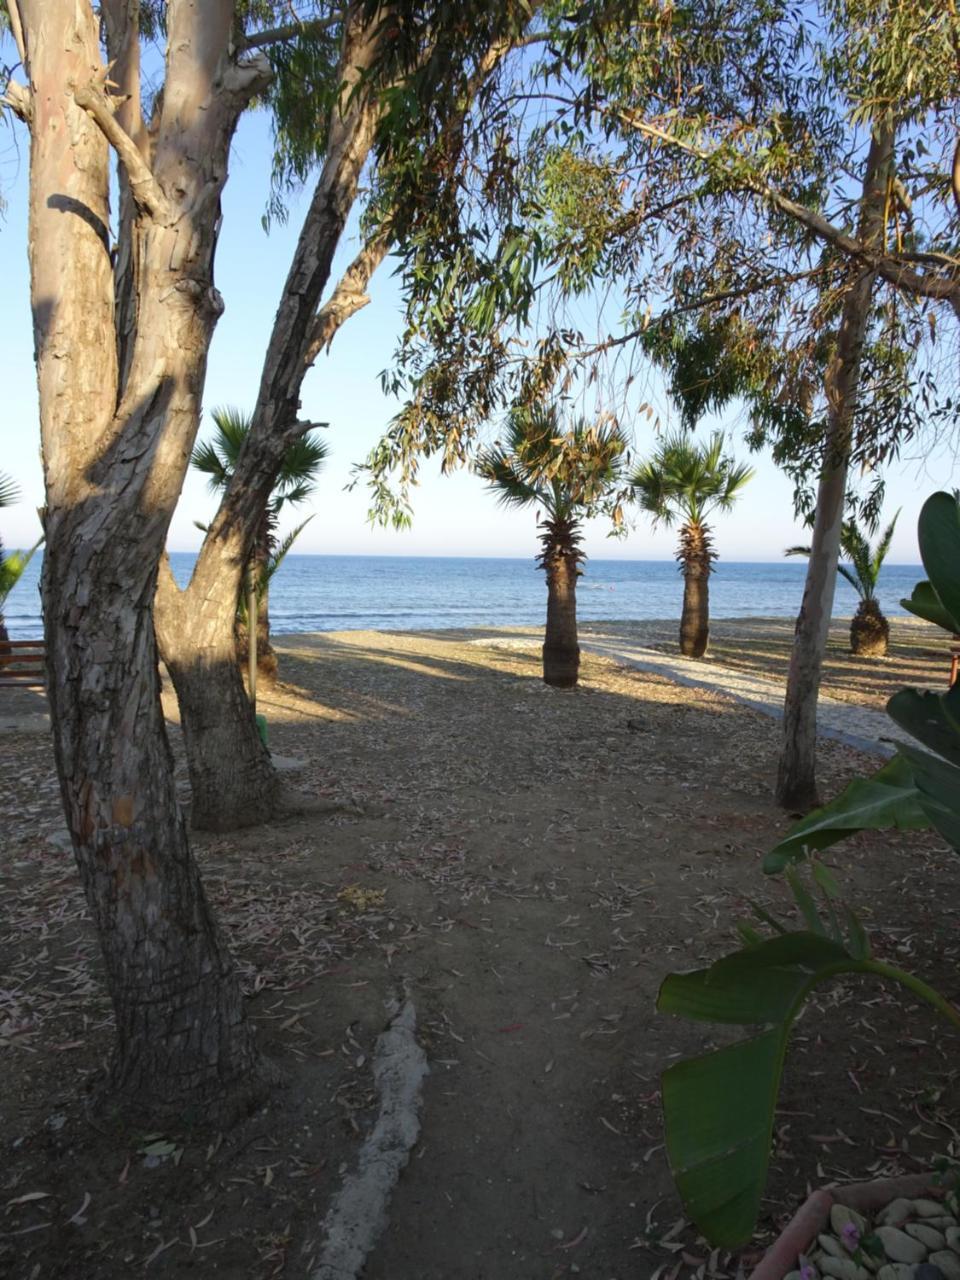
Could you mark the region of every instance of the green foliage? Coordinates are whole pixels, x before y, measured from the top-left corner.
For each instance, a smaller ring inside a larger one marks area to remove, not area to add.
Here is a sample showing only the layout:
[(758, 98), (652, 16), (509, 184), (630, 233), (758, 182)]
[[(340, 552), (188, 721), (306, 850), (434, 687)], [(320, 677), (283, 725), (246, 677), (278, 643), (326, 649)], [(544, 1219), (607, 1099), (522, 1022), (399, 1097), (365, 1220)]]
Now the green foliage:
[[(191, 457), (193, 467), (208, 476), (210, 489), (218, 493), (227, 487), (251, 427), (251, 418), (234, 407), (217, 407), (210, 412), (216, 428), (212, 438), (197, 445)], [(269, 515), (275, 517), (286, 504), (299, 504), (306, 500), (314, 490), (314, 480), (329, 453), (329, 447), (313, 432), (308, 432), (289, 445), (283, 456), (268, 506)]]
[[(863, 600), (875, 600), (880, 571), (890, 548), (899, 514), (899, 510), (873, 547), (854, 519), (844, 521), (841, 532), (840, 548), (850, 561), (850, 568), (843, 564), (838, 565), (838, 571)], [(812, 550), (807, 546), (795, 546), (785, 549), (786, 556), (809, 556)]]
[[(806, 929), (788, 933), (766, 912), (757, 910), (761, 919), (774, 926), (777, 936), (764, 940), (752, 927), (740, 930), (748, 945), (704, 970), (666, 977), (657, 1004), (661, 1010), (701, 1020), (764, 1027), (758, 1035), (670, 1067), (663, 1075), (663, 1097), (668, 1155), (677, 1185), (692, 1219), (715, 1245), (733, 1246), (747, 1241), (754, 1230), (767, 1174), (776, 1100), (790, 1030), (806, 999), (819, 984), (844, 974), (868, 974), (900, 982), (960, 1027), (960, 1011), (915, 976), (872, 959), (864, 930), (853, 911), (843, 904), (833, 873), (811, 853), (862, 830), (934, 828), (960, 853), (960, 686), (941, 694), (904, 689), (887, 703), (893, 721), (923, 745), (924, 751), (900, 742), (895, 758), (871, 778), (853, 782), (835, 801), (802, 819), (768, 855), (763, 868), (768, 873), (784, 871)], [(955, 628), (957, 564), (960, 559), (960, 510), (955, 496), (935, 493), (925, 504), (920, 517), (920, 544), (931, 591)], [(821, 906), (791, 864), (807, 859)]]
[(719, 432), (713, 434), (706, 444), (698, 444), (683, 432), (667, 436), (659, 444), (653, 456), (638, 467), (630, 478), (636, 500), (641, 509), (653, 516), (654, 520), (669, 526), (678, 518), (687, 523), (701, 524), (713, 510), (729, 511), (755, 472), (747, 464), (739, 464), (724, 454), (724, 436)]
[(555, 404), (528, 409), (515, 409), (505, 422), (505, 442), (480, 453), (475, 471), (486, 480), (505, 506), (541, 506), (551, 521), (577, 520), (607, 511), (618, 525), (621, 519), (619, 495), (614, 492), (627, 460), (627, 440), (617, 424), (611, 421), (588, 422), (580, 417), (565, 429)]
[[(328, 455), (328, 446), (313, 432), (308, 432), (289, 445), (285, 452), (255, 540), (252, 558), (257, 567), (256, 594), (258, 603), (266, 599), (271, 579), (312, 516), (281, 539), (277, 539), (276, 526), (280, 512), (287, 505), (299, 505), (314, 492), (315, 479)], [(191, 458), (192, 466), (209, 477), (209, 487), (216, 492), (223, 491), (229, 483), (251, 428), (251, 418), (235, 408), (219, 407), (211, 411), (216, 430), (212, 438), (197, 445)], [(242, 591), (238, 603), (238, 617), (246, 622), (246, 595)]]

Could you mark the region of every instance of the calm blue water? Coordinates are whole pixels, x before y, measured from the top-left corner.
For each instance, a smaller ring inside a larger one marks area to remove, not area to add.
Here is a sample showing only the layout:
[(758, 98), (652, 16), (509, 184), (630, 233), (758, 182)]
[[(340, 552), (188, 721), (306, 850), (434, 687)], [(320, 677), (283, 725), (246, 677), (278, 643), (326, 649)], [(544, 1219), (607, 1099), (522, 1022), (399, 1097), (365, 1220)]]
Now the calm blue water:
[[(530, 559), (507, 559), (288, 555), (272, 582), (270, 600), (271, 628), (276, 633), (328, 630), (383, 629), (406, 630), (543, 624), (546, 598), (543, 575)], [(680, 618), (683, 582), (673, 561), (589, 560), (578, 588), (578, 616), (584, 621)], [(790, 560), (779, 563), (736, 563), (720, 561), (710, 583), (711, 615), (716, 618), (755, 616), (790, 617), (796, 614), (801, 597), (806, 562)], [(39, 553), (7, 601), (6, 620), (12, 638), (37, 638), (42, 634), (38, 589), (40, 565)], [(884, 566), (878, 592), (883, 610), (890, 615), (903, 614), (898, 603), (924, 575), (920, 566)], [(857, 596), (843, 579), (838, 581), (835, 615), (848, 617), (856, 610)], [(174, 553), (171, 558), (176, 577), (185, 584), (195, 558), (191, 553)]]

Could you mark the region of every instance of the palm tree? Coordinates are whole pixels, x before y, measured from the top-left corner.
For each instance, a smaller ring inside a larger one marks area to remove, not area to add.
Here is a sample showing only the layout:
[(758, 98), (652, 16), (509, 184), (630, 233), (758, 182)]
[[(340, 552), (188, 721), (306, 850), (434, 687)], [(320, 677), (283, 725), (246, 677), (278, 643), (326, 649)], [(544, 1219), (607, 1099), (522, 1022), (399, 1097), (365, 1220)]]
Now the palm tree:
[[(43, 541), (42, 537), (33, 547), (26, 551), (20, 551), (4, 554), (2, 540), (0, 540), (0, 643), (6, 643), (9, 639), (4, 617), (4, 610), (7, 598), (22, 575), (32, 557)], [(0, 507), (10, 506), (20, 498), (20, 492), (18, 486), (10, 477), (0, 473)]]
[(548, 595), (545, 637), (542, 653), (544, 682), (563, 690), (577, 686), (580, 656), (576, 614), (576, 582), (585, 556), (581, 548), (580, 526), (583, 519), (606, 510), (619, 520), (619, 510), (612, 492), (626, 461), (627, 442), (614, 422), (588, 423), (580, 418), (564, 431), (556, 405), (513, 410), (506, 423), (506, 442), (481, 453), (475, 468), (506, 506), (542, 508), (543, 518), (538, 517), (542, 550), (536, 562), (545, 571)]
[[(299, 505), (312, 494), (316, 477), (328, 454), (328, 446), (312, 432), (299, 438), (287, 448), (272, 492), (256, 535), (250, 563), (255, 578), (256, 608), (257, 668), (261, 674), (271, 678), (277, 672), (277, 658), (270, 644), (269, 621), (269, 580), (308, 520), (301, 524), (280, 544), (275, 531), (279, 514), (284, 505)], [(251, 418), (234, 408), (218, 406), (211, 414), (216, 430), (213, 438), (198, 445), (191, 456), (191, 465), (208, 476), (210, 489), (224, 491), (232, 477), (238, 456), (250, 430)], [(238, 655), (242, 661), (246, 658), (248, 627), (244, 604), (238, 610)]]
[(716, 555), (706, 518), (713, 510), (729, 511), (754, 472), (752, 468), (723, 455), (724, 439), (722, 433), (715, 433), (706, 444), (697, 444), (684, 434), (678, 433), (664, 438), (651, 458), (639, 466), (630, 478), (636, 502), (658, 522), (670, 526), (678, 519), (682, 521), (677, 556), (684, 579), (684, 595), (680, 631), (680, 650), (684, 656), (699, 658), (706, 652), (709, 632), (709, 578)]
[[(837, 570), (857, 591), (860, 601), (850, 626), (850, 650), (853, 655), (869, 657), (882, 657), (887, 655), (889, 640), (889, 623), (881, 611), (876, 594), (880, 570), (889, 550), (899, 514), (899, 509), (873, 549), (854, 519), (843, 522), (840, 541), (841, 550), (850, 562), (850, 567), (838, 563)], [(811, 547), (796, 546), (786, 549), (785, 555), (810, 555)]]

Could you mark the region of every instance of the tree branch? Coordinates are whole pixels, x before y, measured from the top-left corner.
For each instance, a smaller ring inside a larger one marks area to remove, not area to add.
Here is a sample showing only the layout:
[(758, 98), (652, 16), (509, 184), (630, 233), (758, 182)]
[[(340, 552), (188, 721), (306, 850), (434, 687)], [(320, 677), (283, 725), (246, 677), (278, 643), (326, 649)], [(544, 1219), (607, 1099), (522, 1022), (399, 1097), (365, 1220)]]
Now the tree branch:
[(0, 98), (0, 105), (7, 106), (20, 120), (29, 125), (32, 119), (32, 96), (29, 89), (15, 81), (9, 80), (4, 93)]
[(370, 299), (365, 291), (373, 275), (389, 251), (391, 237), (385, 233), (375, 237), (364, 246), (346, 270), (327, 301), (319, 308), (304, 348), (304, 365), (309, 367), (324, 348), (328, 349), (340, 327), (354, 314), (368, 305)]
[(21, 17), (19, 11), (18, 0), (8, 0), (7, 7), (10, 29), (16, 45), (21, 64), (27, 66), (27, 57)]
[[(766, 201), (804, 226), (821, 240), (874, 270), (888, 282), (909, 293), (949, 303), (960, 316), (960, 279), (917, 272), (908, 266), (904, 257), (875, 252), (858, 239), (847, 234), (816, 212), (790, 199), (763, 181), (752, 177), (735, 182), (737, 188), (751, 193)], [(627, 112), (619, 111), (614, 113), (621, 122), (643, 134), (705, 162), (714, 158), (714, 153), (677, 138), (668, 132)]]
[(268, 46), (297, 39), (306, 38), (319, 34), (341, 22), (343, 18), (343, 12), (339, 10), (327, 17), (311, 19), (301, 22), (296, 22), (248, 34), (237, 40), (235, 46), (238, 53), (257, 48), (261, 49)]
[(174, 219), (174, 211), (135, 142), (121, 127), (114, 115), (109, 99), (91, 84), (74, 90), (74, 100), (91, 116), (115, 151), (127, 174), (133, 198), (140, 210), (149, 214), (159, 222), (169, 225)]

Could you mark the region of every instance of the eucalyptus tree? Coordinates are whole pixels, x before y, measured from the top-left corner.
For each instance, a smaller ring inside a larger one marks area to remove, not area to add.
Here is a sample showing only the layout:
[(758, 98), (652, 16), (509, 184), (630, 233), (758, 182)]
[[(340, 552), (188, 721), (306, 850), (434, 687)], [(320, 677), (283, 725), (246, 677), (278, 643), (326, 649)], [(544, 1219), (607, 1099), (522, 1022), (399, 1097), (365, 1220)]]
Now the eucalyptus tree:
[[(206, 681), (219, 692), (208, 747), (220, 744), (222, 764), (213, 782), (230, 778), (250, 818), (268, 811), (277, 789), (234, 663), (232, 624), (240, 573), (287, 446), (311, 428), (298, 414), (303, 375), (345, 317), (365, 304), (364, 283), (386, 250), (382, 238), (367, 244), (324, 302), (332, 259), (375, 144), (387, 146), (392, 132), (408, 137), (414, 104), (424, 101), (449, 119), (463, 83), (515, 27), (512, 5), (449, 8), (441, 4), (311, 3), (292, 15), (288, 3), (174, 0), (140, 5), (121, 0), (5, 0), (19, 72), (3, 78), (0, 105), (18, 117), (30, 135), (29, 252), (46, 502), (43, 592), (54, 747), (65, 813), (92, 919), (100, 940), (117, 1029), (111, 1096), (157, 1114), (198, 1105), (213, 1109), (262, 1090), (270, 1076), (253, 1042), (232, 961), (212, 916), (188, 842), (160, 705), (153, 607), (166, 535), (196, 437), (210, 339), (224, 304), (212, 274), (231, 144), (241, 113), (283, 87), (283, 59), (297, 62), (300, 116), (312, 120), (323, 139), (323, 160), (311, 209), (282, 298), (253, 424), (185, 600), (161, 606), (164, 653), (194, 728)], [(147, 96), (141, 77), (141, 42), (149, 37), (164, 49), (163, 71)], [(215, 804), (192, 768), (196, 802)], [(118, 190), (116, 216), (110, 215), (112, 181)]]
[(709, 577), (717, 556), (707, 518), (713, 511), (729, 512), (754, 473), (752, 468), (725, 455), (723, 434), (716, 432), (707, 443), (698, 443), (682, 433), (663, 438), (652, 456), (637, 467), (630, 477), (635, 499), (640, 507), (657, 521), (669, 525), (680, 520), (680, 540), (677, 556), (685, 582), (679, 641), (683, 656), (699, 658), (706, 652), (709, 634)]
[(565, 428), (556, 405), (514, 410), (507, 419), (504, 442), (481, 452), (475, 467), (504, 506), (538, 508), (541, 550), (537, 563), (545, 572), (548, 596), (546, 623), (542, 654), (544, 683), (566, 690), (577, 685), (580, 660), (576, 606), (576, 586), (583, 560), (581, 527), (583, 519), (607, 510), (618, 524), (620, 517), (618, 486), (627, 457), (627, 440), (615, 422), (578, 419)]
[[(199, 554), (189, 585), (181, 592), (165, 564), (159, 582), (155, 623), (161, 651), (177, 691), (191, 777), (193, 824), (221, 831), (266, 820), (289, 803), (257, 734), (234, 658), (233, 622), (243, 569), (285, 451), (313, 426), (298, 414), (304, 378), (346, 321), (370, 302), (366, 290), (375, 271), (430, 197), (440, 177), (459, 163), (460, 131), (509, 54), (524, 43), (540, 7), (539, 0), (476, 0), (456, 8), (440, 2), (383, 6), (358, 0), (318, 21), (317, 49), (302, 40), (312, 24), (291, 24), (245, 37), (245, 48), (269, 45), (278, 68), (276, 95), (279, 124), (277, 159), (280, 191), (315, 174), (313, 191), (281, 297), (265, 357), (249, 432)], [(362, 245), (339, 279), (330, 284), (333, 260), (350, 213), (361, 207), (361, 177), (369, 174), (373, 197), (364, 211)], [(312, 87), (320, 108), (304, 97), (303, 81)]]
[[(634, 5), (583, 5), (566, 39), (556, 38), (533, 83), (523, 86), (484, 139), (487, 180), (434, 205), (405, 247), (411, 325), (392, 385), (406, 394), (407, 406), (368, 463), (376, 504), (402, 516), (403, 486), (421, 450), (457, 455), (498, 397), (521, 401), (576, 382), (602, 382), (606, 404), (634, 406), (646, 356), (664, 365), (689, 426), (707, 409), (742, 399), (751, 417), (750, 443), (767, 444), (795, 478), (799, 503), (817, 486), (813, 548), (789, 681), (777, 795), (787, 807), (805, 807), (815, 796), (816, 699), (834, 588), (845, 489), (850, 468), (861, 465), (879, 476), (907, 438), (955, 426), (955, 342), (944, 348), (942, 317), (960, 313), (960, 165), (955, 165), (960, 18), (936, 0), (892, 8), (869, 0), (803, 5), (702, 4), (638, 13)], [(584, 333), (585, 297), (600, 298), (598, 326)], [(400, 475), (399, 499), (389, 489), (390, 472)], [(883, 496), (878, 485), (870, 494), (867, 515)], [(438, 258), (429, 249), (438, 238), (448, 247)]]

